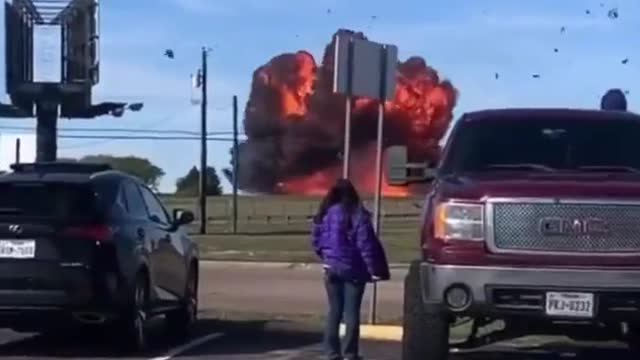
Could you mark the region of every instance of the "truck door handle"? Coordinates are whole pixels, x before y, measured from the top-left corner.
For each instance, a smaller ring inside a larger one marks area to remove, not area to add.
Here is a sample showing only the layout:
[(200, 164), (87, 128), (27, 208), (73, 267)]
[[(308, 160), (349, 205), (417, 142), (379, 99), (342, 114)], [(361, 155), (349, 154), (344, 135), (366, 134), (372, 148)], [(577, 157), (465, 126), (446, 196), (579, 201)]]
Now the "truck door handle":
[(143, 228), (138, 228), (137, 231), (137, 235), (140, 240), (144, 239), (145, 235), (145, 232)]

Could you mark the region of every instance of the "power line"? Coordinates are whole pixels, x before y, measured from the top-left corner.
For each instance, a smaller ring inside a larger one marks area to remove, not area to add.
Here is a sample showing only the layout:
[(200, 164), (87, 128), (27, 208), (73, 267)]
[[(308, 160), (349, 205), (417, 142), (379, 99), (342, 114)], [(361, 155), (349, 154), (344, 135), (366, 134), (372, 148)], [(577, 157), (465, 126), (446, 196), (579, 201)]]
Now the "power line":
[[(59, 132), (117, 132), (131, 133), (152, 134), (175, 134), (199, 136), (201, 133), (194, 131), (170, 129), (165, 130), (143, 129), (117, 128), (58, 128)], [(35, 131), (35, 129), (31, 127), (11, 126), (0, 126), (0, 129), (22, 131)], [(233, 135), (233, 131), (212, 131), (207, 133), (210, 135)]]
[[(132, 136), (122, 135), (118, 136), (100, 135), (58, 135), (59, 138), (72, 139), (97, 139), (120, 140), (185, 140), (200, 140), (200, 137), (192, 136)], [(207, 137), (207, 141), (214, 141), (233, 142), (233, 138), (211, 137)]]
[[(150, 130), (154, 128), (161, 123), (165, 125), (174, 122), (178, 115), (182, 112), (186, 110), (186, 108), (179, 108), (174, 112), (168, 115), (163, 118), (150, 121), (144, 123), (143, 127)], [(108, 139), (101, 139), (103, 140), (85, 142), (64, 147), (59, 147), (60, 150), (67, 149), (75, 149), (87, 147), (91, 147), (105, 144), (110, 142), (114, 140)]]

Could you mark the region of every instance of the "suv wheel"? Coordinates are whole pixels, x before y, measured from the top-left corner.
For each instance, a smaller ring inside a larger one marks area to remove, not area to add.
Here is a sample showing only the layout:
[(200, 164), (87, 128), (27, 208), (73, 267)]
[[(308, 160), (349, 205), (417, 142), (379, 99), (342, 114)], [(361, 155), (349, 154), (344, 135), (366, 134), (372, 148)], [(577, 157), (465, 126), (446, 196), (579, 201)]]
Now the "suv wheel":
[(185, 295), (180, 306), (177, 310), (170, 312), (166, 314), (166, 325), (169, 332), (183, 339), (188, 337), (192, 326), (197, 321), (198, 307), (198, 277), (196, 268), (192, 267), (189, 272), (186, 285)]
[(402, 360), (421, 360), (425, 359), (436, 360), (446, 360), (449, 355), (449, 324), (448, 317), (436, 306), (425, 305), (422, 300), (421, 291), (421, 285), (418, 266), (412, 266), (405, 280), (403, 319)]
[(131, 301), (128, 309), (126, 309), (116, 328), (118, 332), (118, 336), (121, 340), (121, 344), (127, 352), (139, 352), (145, 350), (147, 346), (147, 313), (149, 301), (148, 278), (143, 272), (137, 278), (133, 291)]

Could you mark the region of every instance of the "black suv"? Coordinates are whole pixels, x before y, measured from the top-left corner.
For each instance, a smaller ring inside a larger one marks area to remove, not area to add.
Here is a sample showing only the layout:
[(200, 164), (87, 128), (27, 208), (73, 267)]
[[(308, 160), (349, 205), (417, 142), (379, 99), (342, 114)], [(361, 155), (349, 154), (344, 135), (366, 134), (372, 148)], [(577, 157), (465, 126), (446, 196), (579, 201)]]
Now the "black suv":
[(199, 262), (198, 248), (187, 234), (183, 226), (195, 220), (192, 212), (176, 209), (170, 216), (156, 195), (137, 178), (111, 169), (107, 164), (55, 163), (14, 164), (13, 172), (0, 176), (0, 326), (23, 332), (41, 332), (62, 324), (87, 324), (104, 326), (115, 333), (121, 344), (134, 351), (144, 348), (147, 341), (146, 320), (153, 316), (164, 314), (168, 328), (178, 336), (185, 336), (196, 318)]

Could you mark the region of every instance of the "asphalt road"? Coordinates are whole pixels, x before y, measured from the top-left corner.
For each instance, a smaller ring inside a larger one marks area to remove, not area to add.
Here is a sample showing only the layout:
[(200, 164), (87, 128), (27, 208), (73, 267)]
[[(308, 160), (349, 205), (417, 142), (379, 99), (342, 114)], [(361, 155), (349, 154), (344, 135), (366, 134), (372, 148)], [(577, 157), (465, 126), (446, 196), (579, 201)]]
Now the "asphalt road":
[[(202, 319), (198, 325), (193, 340), (207, 336), (206, 341), (198, 346), (176, 353), (175, 349), (181, 350), (184, 344), (175, 343), (165, 336), (159, 324), (152, 324), (153, 336), (153, 350), (135, 357), (124, 357), (113, 349), (113, 343), (103, 337), (98, 333), (86, 331), (70, 334), (30, 335), (21, 335), (5, 331), (0, 332), (0, 359), (67, 359), (71, 358), (98, 359), (199, 360), (203, 359), (226, 360), (324, 360), (320, 343), (321, 337), (320, 330), (317, 325), (263, 320), (245, 321), (223, 321), (211, 319)], [(553, 342), (545, 347), (525, 350), (519, 349), (512, 345), (497, 346), (465, 354), (452, 353), (450, 360), (550, 360), (563, 359), (586, 360), (599, 360), (607, 357), (619, 360), (634, 360), (624, 347), (615, 345), (583, 347)], [(400, 344), (394, 343), (363, 341), (361, 346), (364, 358), (368, 360), (400, 360)]]
[[(202, 309), (269, 314), (305, 316), (319, 316), (324, 314), (326, 306), (326, 296), (322, 279), (322, 269), (316, 265), (291, 267), (286, 264), (267, 264), (221, 263), (208, 262), (201, 265), (201, 277), (200, 304)], [(392, 280), (378, 285), (378, 311), (380, 320), (396, 320), (402, 318), (402, 291), (406, 269), (392, 269)], [(371, 286), (369, 286), (362, 307), (365, 316), (368, 309)]]
[[(325, 298), (319, 269), (315, 267), (293, 267), (279, 265), (203, 264), (201, 276), (201, 317), (191, 340), (180, 344), (167, 337), (158, 322), (151, 324), (152, 336), (151, 350), (131, 359), (166, 360), (173, 359), (254, 360), (322, 360), (320, 324), (314, 317), (324, 314)], [(114, 342), (98, 332), (85, 330), (75, 332), (38, 335), (16, 333), (0, 330), (0, 359), (127, 359), (115, 350)], [(464, 354), (453, 352), (451, 360), (550, 360), (561, 359), (594, 360), (609, 357), (622, 360), (635, 360), (627, 352), (625, 347), (617, 344), (592, 344), (585, 346), (555, 342), (524, 350), (518, 347), (523, 344), (530, 347), (535, 344), (529, 341), (506, 344)], [(380, 318), (395, 319), (401, 317), (402, 281), (405, 270), (399, 269), (393, 272), (393, 280), (379, 285)], [(400, 344), (391, 342), (362, 341), (362, 352), (366, 360), (400, 360)], [(274, 320), (279, 317), (290, 318), (295, 315), (304, 317), (293, 321)]]

